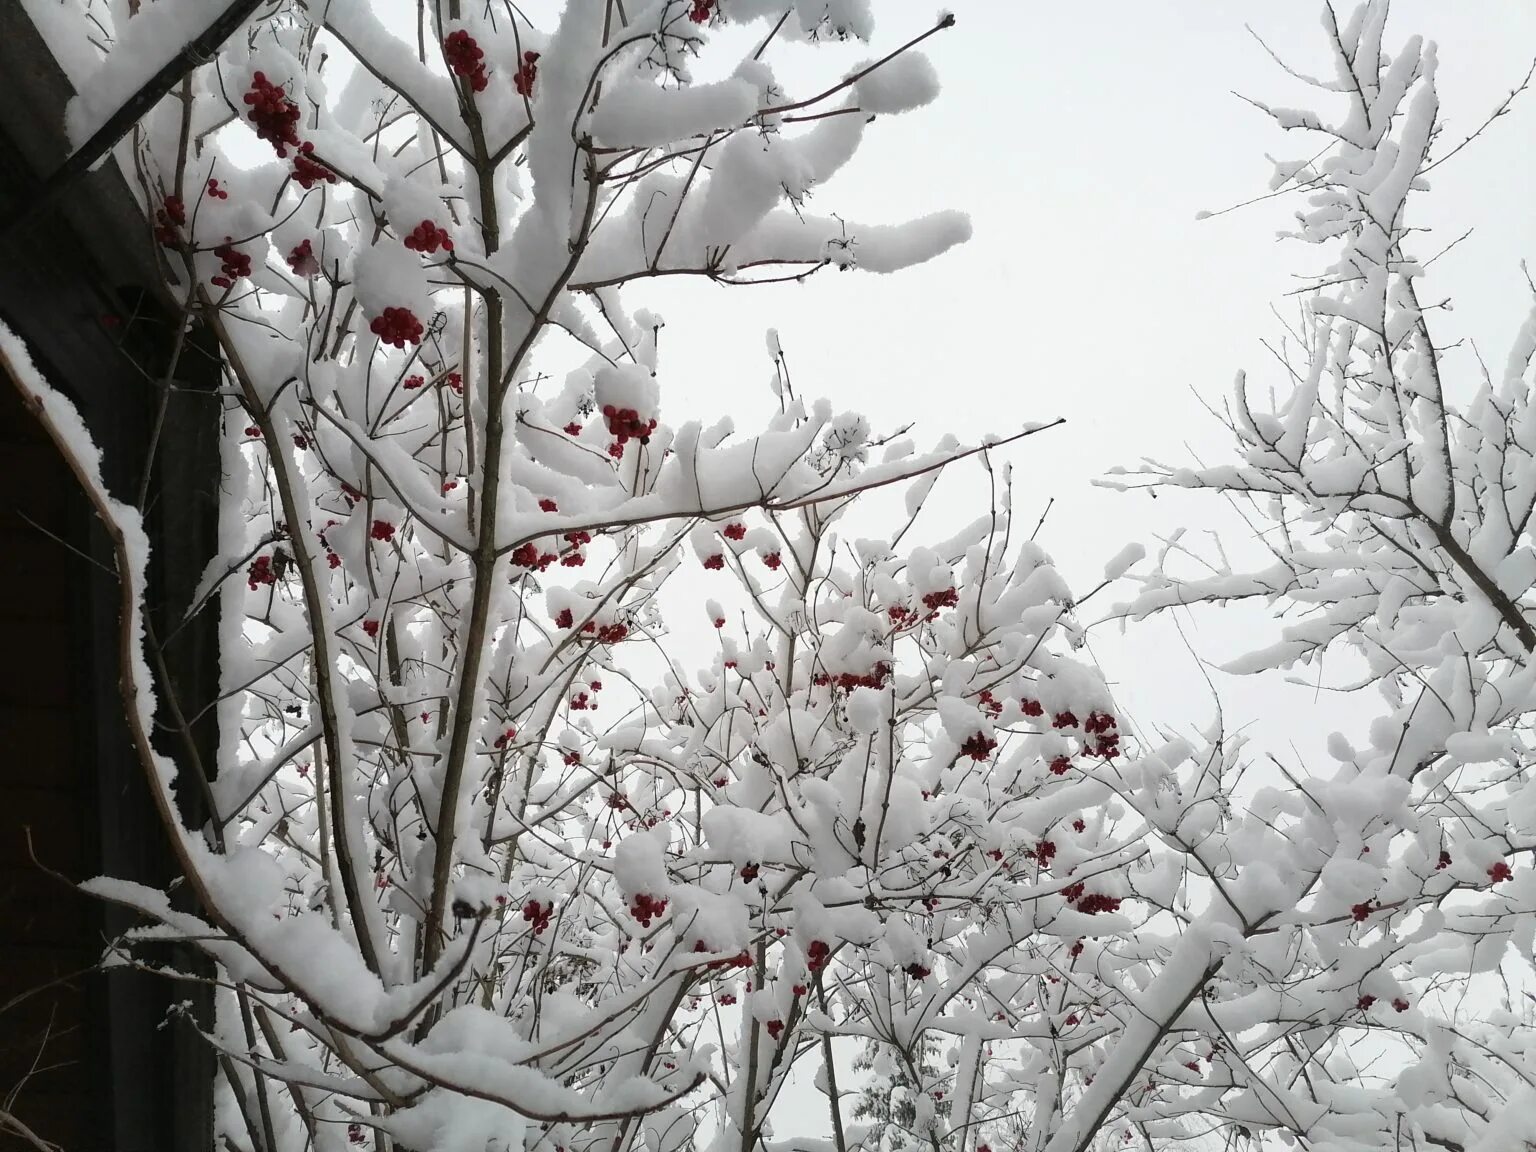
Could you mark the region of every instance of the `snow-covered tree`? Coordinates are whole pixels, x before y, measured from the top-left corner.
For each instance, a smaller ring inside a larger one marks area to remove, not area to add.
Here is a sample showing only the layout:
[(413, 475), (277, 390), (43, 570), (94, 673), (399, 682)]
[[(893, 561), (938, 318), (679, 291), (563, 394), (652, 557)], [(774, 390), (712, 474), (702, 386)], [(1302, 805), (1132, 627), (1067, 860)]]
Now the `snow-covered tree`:
[[(938, 93), (920, 43), (954, 23), (942, 14), (895, 51), (799, 97), (780, 88), (772, 66), (780, 42), (870, 35), (869, 0), (573, 0), (536, 22), (515, 6), (405, 5), (399, 27), (364, 0), (274, 0), (145, 118), (116, 159), (138, 177), (168, 283), (220, 345), (226, 380), (223, 537), (193, 609), (222, 613), (221, 749), (213, 765), (160, 753), (153, 730), (184, 723), (141, 624), (145, 542), (137, 516), (103, 490), (85, 428), (7, 338), (4, 361), (76, 467), (116, 545), (124, 591), (127, 715), (198, 910), (111, 878), (87, 887), (146, 916), (109, 960), (144, 964), (140, 943), (182, 939), (217, 965), (220, 1142), (258, 1149), (877, 1150), (885, 1133), (855, 1115), (854, 1053), (871, 1050), (906, 1141), (955, 1152), (1227, 1145), (1272, 1131), (1320, 1150), (1396, 1149), (1400, 1135), (1491, 1152), (1521, 1118), (1529, 1025), (1517, 997), (1479, 1018), (1450, 994), (1530, 934), (1529, 870), (1508, 883), (1521, 811), (1523, 635), (1482, 586), (1517, 604), (1524, 518), (1504, 502), (1507, 544), (1479, 543), (1497, 492), (1523, 492), (1516, 421), (1520, 375), (1463, 421), (1441, 394), (1400, 210), (1434, 143), (1432, 49), (1380, 55), (1382, 4), (1337, 31), (1337, 157), (1285, 171), (1320, 197), (1303, 230), (1345, 249), (1317, 299), (1316, 376), (1281, 413), (1237, 416), (1245, 464), (1151, 479), (1281, 497), (1285, 572), (1190, 583), (1160, 564), (1127, 613), (1254, 593), (1322, 603), (1325, 623), (1271, 658), (1370, 633), (1396, 654), (1374, 677), (1429, 693), (1366, 753), (1340, 747), (1341, 768), (1234, 806), (1243, 749), (1220, 731), (1131, 748), (1103, 677), (1077, 658), (1084, 609), (1013, 511), (1006, 456), (1034, 427), (970, 448), (945, 438), (930, 452), (795, 392), (776, 337), (760, 429), (666, 409), (666, 343), (689, 332), (629, 303), (631, 282), (689, 274), (736, 286), (843, 269), (890, 273), (939, 255), (969, 232), (959, 214), (873, 227), (809, 214), (807, 197), (852, 157), (875, 115), (910, 111)], [(190, 0), (159, 0), (125, 21), (70, 117), (82, 141), (198, 22)], [(931, 486), (953, 466), (985, 469), (994, 497), (971, 521), (918, 545)], [(815, 1140), (779, 1104), (803, 1067), (828, 1103)], [(723, 27), (753, 31), (744, 57), (693, 83), (693, 61), (724, 49)], [(860, 497), (904, 484), (901, 522), (867, 528)], [(178, 773), (206, 795), (210, 821), (185, 829), (171, 799)], [(1361, 1071), (1367, 1040), (1405, 1069), (1399, 1091)], [(1109, 562), (1106, 585), (1140, 560), (1133, 546)], [(1468, 632), (1451, 653), (1441, 621)]]
[(1277, 164), (1272, 188), (1304, 195), (1292, 235), (1326, 253), (1264, 408), (1241, 375), (1225, 414), (1238, 449), (1234, 461), (1198, 468), (1154, 464), (1123, 484), (1219, 492), (1246, 505), (1269, 555), (1248, 571), (1170, 538), (1123, 616), (1249, 599), (1276, 605), (1289, 620), (1275, 641), (1228, 666), (1240, 674), (1345, 659), (1347, 691), (1376, 687), (1385, 703), (1360, 748), (1336, 733), (1327, 745), (1337, 767), (1258, 793), (1239, 858), (1251, 862), (1237, 884), (1220, 886), (1245, 922), (1270, 910), (1262, 944), (1250, 933), (1238, 952), (1244, 974), (1229, 1003), (1206, 1005), (1260, 1110), (1315, 1148), (1402, 1148), (1411, 1141), (1467, 1152), (1536, 1147), (1536, 985), (1531, 968), (1536, 916), (1536, 779), (1531, 778), (1536, 559), (1530, 518), (1536, 505), (1536, 416), (1532, 409), (1536, 305), (1495, 370), (1443, 335), (1449, 303), (1430, 288), (1433, 238), (1415, 223), (1414, 203), (1430, 189), (1429, 175), (1469, 141), (1441, 132), (1434, 45), (1415, 37), (1385, 52), (1386, 0), (1370, 0), (1341, 25), (1325, 10), (1333, 68), (1312, 85), (1333, 102), (1323, 110), (1267, 109), (1308, 159)]

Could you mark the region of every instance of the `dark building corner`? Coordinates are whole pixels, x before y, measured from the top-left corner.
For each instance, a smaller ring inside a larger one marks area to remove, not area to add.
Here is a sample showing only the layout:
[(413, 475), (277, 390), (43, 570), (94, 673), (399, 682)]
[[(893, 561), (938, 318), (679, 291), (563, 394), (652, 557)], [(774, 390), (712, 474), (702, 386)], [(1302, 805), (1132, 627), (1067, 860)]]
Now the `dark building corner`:
[[(76, 881), (101, 873), (163, 886), (175, 879), (175, 865), (123, 727), (118, 689), (118, 594), (106, 541), (70, 476), (5, 379), (0, 379), (0, 622), (9, 656), (0, 663), (0, 795), (0, 1101), (18, 1087), (11, 1110), (40, 1136), (70, 1152), (204, 1152), (211, 1147), (212, 1055), (187, 1021), (172, 1019), (171, 1006), (188, 1002), (205, 1026), (212, 1004), (206, 988), (127, 971), (91, 972), (105, 942), (132, 924), (132, 918), (79, 895), (52, 872)], [(24, 226), (0, 235), (0, 319), (23, 339), (46, 377), (77, 404), (103, 453), (106, 480), (120, 499), (135, 502), (178, 321), (158, 276), (149, 228), (115, 165), (108, 163), (81, 179)], [(176, 634), (166, 651), (167, 677), (197, 720), (192, 741), (210, 771), (215, 747), (212, 702), (217, 686), (215, 605), (178, 628), (216, 541), (219, 405), (217, 352), (194, 330), (178, 364), (150, 477), (151, 615), (161, 635)], [(68, 153), (61, 122), (71, 89), (19, 4), (0, 4), (0, 71), (8, 77), (9, 98), (0, 105), (0, 219), (24, 201)], [(193, 826), (203, 822), (198, 796), (189, 788), (177, 797)], [(184, 742), (166, 738), (162, 747), (189, 777)], [(0, 1150), (30, 1146), (0, 1133)]]

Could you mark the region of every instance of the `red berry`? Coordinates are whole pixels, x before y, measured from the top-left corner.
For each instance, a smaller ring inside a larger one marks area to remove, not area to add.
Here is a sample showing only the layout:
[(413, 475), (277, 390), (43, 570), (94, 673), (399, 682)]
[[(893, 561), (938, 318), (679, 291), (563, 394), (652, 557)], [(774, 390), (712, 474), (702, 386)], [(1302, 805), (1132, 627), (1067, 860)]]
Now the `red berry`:
[(311, 240), (306, 238), (298, 245), (291, 250), (286, 259), (292, 271), (297, 275), (308, 277), (316, 275), (321, 271), (319, 263), (313, 252)]

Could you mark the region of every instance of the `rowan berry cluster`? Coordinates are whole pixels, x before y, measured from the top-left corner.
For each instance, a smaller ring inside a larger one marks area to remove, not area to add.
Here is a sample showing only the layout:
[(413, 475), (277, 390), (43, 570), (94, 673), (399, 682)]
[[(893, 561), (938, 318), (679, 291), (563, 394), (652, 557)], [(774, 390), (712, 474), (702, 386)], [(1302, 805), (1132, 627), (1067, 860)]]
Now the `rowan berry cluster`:
[(178, 229), (186, 224), (185, 206), (183, 200), (177, 195), (169, 195), (164, 198), (163, 206), (156, 211), (156, 224), (154, 235), (156, 241), (165, 247), (175, 247), (180, 240)]
[[(705, 969), (711, 971), (748, 967), (752, 964), (752, 958), (745, 949), (735, 955), (713, 961), (705, 965)], [(695, 944), (693, 951), (697, 953), (708, 953), (716, 950), (703, 940), (699, 939)]]
[(303, 189), (308, 190), (318, 183), (334, 184), (337, 180), (337, 174), (313, 157), (314, 143), (306, 141), (299, 146), (294, 158), (292, 177)]
[(411, 250), (429, 254), (435, 253), (440, 247), (446, 252), (453, 252), (453, 242), (447, 231), (430, 220), (423, 219), (403, 241), (405, 247)]
[(466, 80), (474, 92), (484, 91), (489, 83), (484, 64), (484, 51), (466, 30), (460, 29), (450, 33), (443, 41), (443, 51), (450, 69), (458, 76)]
[(537, 62), (540, 57), (539, 53), (535, 51), (524, 51), (522, 61), (514, 78), (514, 87), (518, 94), (526, 98), (531, 97), (533, 89), (537, 76)]
[(291, 250), (286, 257), (286, 261), (293, 272), (297, 275), (308, 277), (316, 275), (320, 272), (320, 265), (313, 251), (311, 239), (306, 238)]
[(1119, 752), (1119, 734), (1116, 730), (1116, 720), (1112, 715), (1094, 710), (1089, 715), (1083, 725), (1085, 735), (1098, 737), (1092, 751), (1094, 755), (1107, 759), (1115, 757)]
[(534, 935), (539, 935), (548, 928), (554, 909), (553, 903), (546, 905), (535, 899), (531, 899), (522, 907), (522, 919), (533, 926)]
[(630, 408), (619, 408), (610, 404), (603, 406), (602, 413), (606, 420), (608, 429), (613, 436), (621, 454), (624, 445), (632, 438), (637, 439), (643, 444), (648, 443), (650, 434), (656, 429), (657, 420), (642, 421), (637, 411)]
[(273, 568), (271, 556), (263, 555), (256, 558), (247, 571), (249, 589), (254, 592), (259, 586), (276, 584), (277, 575)]
[(290, 99), (282, 87), (271, 83), (262, 71), (253, 75), (251, 88), (244, 94), (243, 101), (248, 107), (247, 117), (256, 129), (258, 137), (271, 143), (280, 158), (287, 158), (289, 146), (297, 149), (300, 145), (296, 129), (302, 113), (297, 104)]
[(233, 246), (231, 237), (225, 236), (225, 242), (214, 248), (214, 253), (221, 261), (221, 274), (211, 277), (210, 282), (214, 285), (226, 289), (231, 288), (236, 280), (249, 276), (251, 271), (251, 257)]
[(373, 319), (370, 324), (370, 331), (386, 343), (398, 348), (403, 348), (407, 343), (414, 344), (419, 343), (424, 333), (424, 326), (407, 307), (386, 307), (381, 314)]
[(634, 897), (629, 908), (630, 915), (643, 927), (649, 927), (653, 919), (663, 917), (668, 901), (664, 898), (657, 898), (642, 892)]
[(1084, 883), (1079, 882), (1067, 886), (1061, 890), (1064, 898), (1079, 911), (1089, 915), (1105, 912), (1117, 912), (1122, 902), (1121, 898), (1099, 893), (1086, 893)]
[(957, 606), (958, 600), (958, 594), (956, 588), (948, 588), (941, 591), (932, 592), (924, 595), (923, 603), (930, 613), (936, 613), (940, 608)]
[(970, 736), (962, 745), (960, 751), (975, 761), (985, 761), (997, 747), (997, 741), (979, 732)]
[(692, 4), (688, 19), (695, 24), (703, 24), (709, 21), (714, 9), (715, 0), (692, 0)]

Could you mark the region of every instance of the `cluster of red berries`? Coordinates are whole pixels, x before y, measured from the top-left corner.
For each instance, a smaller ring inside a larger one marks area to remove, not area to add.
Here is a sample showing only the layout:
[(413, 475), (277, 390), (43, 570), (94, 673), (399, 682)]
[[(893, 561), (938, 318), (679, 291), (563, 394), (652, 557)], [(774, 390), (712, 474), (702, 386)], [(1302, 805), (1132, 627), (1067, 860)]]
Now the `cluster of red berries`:
[(1029, 855), (1037, 861), (1042, 868), (1049, 867), (1050, 861), (1056, 856), (1057, 848), (1053, 841), (1041, 839)]
[(1511, 879), (1513, 874), (1510, 865), (1505, 861), (1499, 860), (1486, 871), (1492, 884)]
[(1373, 905), (1368, 901), (1355, 904), (1350, 908), (1355, 922), (1363, 922), (1369, 918), (1373, 910)]
[(915, 961), (905, 966), (903, 970), (911, 979), (920, 980), (927, 978), (931, 973), (931, 969), (920, 963)]
[(1023, 713), (1026, 717), (1034, 718), (1038, 718), (1042, 716), (1044, 712), (1043, 705), (1037, 700), (1029, 698), (1025, 698), (1020, 700), (1020, 706)]
[(822, 969), (830, 958), (831, 950), (827, 943), (818, 939), (813, 939), (807, 950), (807, 968), (813, 972)]
[(784, 1026), (783, 1021), (778, 1019), (772, 1019), (765, 1022), (765, 1029), (774, 1041), (778, 1041), (782, 1033)]
[(405, 378), (401, 386), (406, 390), (413, 390), (421, 388), (425, 383), (425, 377), (416, 373)]
[(156, 241), (165, 247), (175, 247), (179, 241), (178, 229), (186, 224), (185, 206), (182, 199), (175, 195), (167, 195), (162, 207), (156, 211), (156, 224), (154, 235)]
[(645, 893), (640, 893), (634, 897), (629, 907), (630, 915), (643, 927), (649, 927), (652, 921), (663, 916), (668, 902), (665, 898), (659, 899)]
[(567, 629), (574, 626), (574, 617), (571, 608), (564, 608), (557, 613), (554, 619), (556, 626), (563, 629)]
[[(582, 711), (591, 709), (595, 709), (595, 704), (591, 701), (587, 692), (584, 690), (576, 694), (569, 702), (569, 708), (574, 711)], [(612, 805), (610, 797), (610, 807)]]
[(256, 591), (259, 586), (276, 584), (277, 575), (272, 566), (272, 557), (265, 555), (261, 555), (254, 560), (247, 572), (249, 590)]
[(533, 89), (537, 76), (537, 62), (540, 57), (540, 53), (531, 50), (523, 52), (522, 61), (514, 78), (514, 87), (517, 93), (526, 98), (531, 97)]
[(516, 729), (512, 727), (508, 727), (494, 740), (493, 747), (497, 750), (504, 750), (515, 739), (517, 734)]
[(368, 619), (363, 621), (362, 626), (367, 636), (372, 639), (376, 639), (379, 628), (379, 621), (375, 619)]
[(393, 524), (385, 520), (379, 519), (374, 519), (370, 527), (370, 537), (374, 540), (384, 542), (392, 541), (394, 536), (395, 528)]
[(642, 422), (637, 411), (629, 408), (620, 409), (611, 404), (603, 406), (602, 410), (609, 432), (616, 438), (616, 442), (622, 446), (632, 438), (638, 439), (643, 444), (648, 443), (650, 434), (655, 430), (658, 422), (654, 419)]
[(207, 192), (210, 198), (223, 200), (227, 200), (229, 196), (228, 190), (220, 186), (220, 182), (215, 178), (210, 178), (207, 183)]
[(997, 746), (997, 741), (981, 733), (975, 733), (966, 739), (962, 745), (960, 751), (975, 761), (983, 761), (988, 759)]
[(574, 437), (579, 436), (582, 430), (582, 426), (578, 422), (572, 421), (564, 426), (563, 431), (568, 435)]
[[(735, 955), (710, 962), (705, 965), (706, 970), (713, 971), (749, 967), (752, 963), (752, 959), (747, 950), (743, 950)], [(700, 938), (695, 944), (693, 951), (697, 953), (706, 953), (716, 951)]]
[(403, 241), (405, 247), (411, 250), (429, 254), (435, 253), (439, 248), (452, 253), (454, 245), (447, 231), (430, 220), (423, 219)]
[(572, 750), (565, 753), (562, 758), (563, 762), (566, 766), (573, 766), (581, 763), (582, 757), (579, 751)]
[(739, 541), (743, 540), (746, 534), (746, 529), (745, 525), (739, 522), (730, 522), (723, 528), (722, 533), (726, 539), (734, 541)]
[(597, 629), (597, 638), (600, 643), (609, 645), (619, 643), (627, 637), (628, 631), (627, 626), (621, 623), (613, 623)]
[(692, 0), (692, 5), (689, 15), (690, 21), (696, 24), (703, 24), (709, 21), (713, 11), (715, 0)]
[(546, 905), (535, 899), (531, 899), (522, 907), (522, 919), (533, 926), (534, 935), (539, 935), (548, 928), (554, 909), (553, 903)]
[(270, 83), (263, 72), (256, 72), (252, 79), (252, 87), (243, 95), (243, 101), (249, 108), (247, 117), (255, 127), (259, 138), (272, 143), (279, 158), (286, 158), (288, 147), (298, 148), (300, 144), (297, 133), (297, 127), (301, 114), (298, 105), (289, 98), (282, 87)]
[(994, 716), (1000, 715), (1003, 705), (989, 689), (982, 689), (978, 698), (979, 703), (983, 710)]
[(334, 184), (337, 180), (337, 176), (332, 170), (314, 158), (314, 146), (312, 142), (305, 141), (296, 151), (291, 176), (303, 189), (308, 190), (318, 183)]
[(1113, 758), (1119, 754), (1119, 734), (1116, 730), (1116, 719), (1110, 714), (1092, 710), (1083, 725), (1085, 735), (1097, 737), (1096, 742), (1092, 750), (1093, 755), (1107, 759)]
[(1065, 775), (1071, 767), (1071, 762), (1070, 758), (1064, 755), (1059, 755), (1052, 759), (1049, 768), (1052, 774), (1059, 776)]
[(759, 865), (752, 863), (744, 865), (739, 871), (739, 875), (743, 881), (749, 882), (758, 878), (760, 871)]
[(311, 239), (306, 238), (293, 248), (287, 256), (286, 261), (293, 272), (297, 275), (308, 277), (316, 275), (320, 272), (320, 265), (313, 251)]
[(817, 686), (831, 685), (844, 691), (850, 691), (858, 687), (880, 688), (893, 669), (888, 662), (879, 661), (869, 673), (859, 674), (848, 672), (840, 673), (835, 677), (825, 673), (819, 673), (813, 676), (812, 683)]
[(703, 567), (707, 570), (722, 570), (725, 565), (723, 554), (716, 553), (706, 557), (703, 561)]
[(765, 566), (772, 570), (776, 570), (780, 568), (782, 562), (780, 552), (774, 551), (763, 555), (762, 559)]
[(1079, 723), (1078, 719), (1073, 712), (1067, 710), (1056, 714), (1053, 718), (1051, 726), (1055, 729), (1074, 728), (1078, 727)]
[(1452, 857), (1448, 850), (1442, 849), (1439, 854), (1438, 860), (1436, 866), (1436, 870), (1442, 870), (1450, 866), (1452, 862)]
[(221, 261), (221, 274), (213, 276), (210, 281), (213, 285), (226, 289), (231, 288), (236, 280), (251, 275), (251, 257), (234, 247), (231, 237), (226, 236), (225, 241), (214, 249), (214, 253)]
[(1122, 902), (1121, 898), (1099, 893), (1086, 893), (1084, 883), (1078, 882), (1067, 886), (1062, 891), (1064, 898), (1080, 912), (1091, 915), (1101, 912), (1114, 912), (1119, 910)]
[(543, 571), (560, 558), (556, 553), (540, 553), (535, 545), (531, 542), (525, 542), (513, 551), (510, 558), (512, 565)]
[(924, 594), (923, 603), (930, 613), (936, 613), (940, 608), (957, 606), (958, 600), (958, 594), (956, 589), (951, 587), (940, 591)]
[(379, 316), (374, 318), (370, 324), (370, 331), (384, 342), (402, 350), (407, 343), (414, 344), (419, 343), (424, 333), (424, 326), (407, 307), (386, 307)]
[(359, 1123), (349, 1123), (347, 1129), (348, 1138), (351, 1143), (358, 1144), (366, 1143), (366, 1137), (364, 1133), (363, 1126)]
[(468, 81), (470, 88), (475, 92), (483, 92), (489, 83), (484, 64), (484, 52), (467, 30), (459, 29), (450, 33), (443, 41), (443, 51), (450, 69), (458, 76)]

